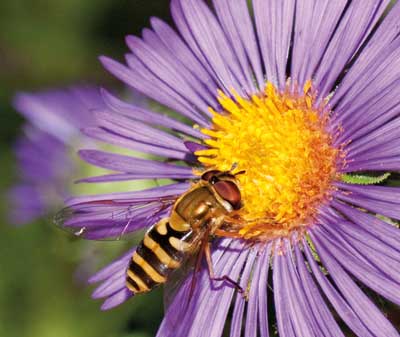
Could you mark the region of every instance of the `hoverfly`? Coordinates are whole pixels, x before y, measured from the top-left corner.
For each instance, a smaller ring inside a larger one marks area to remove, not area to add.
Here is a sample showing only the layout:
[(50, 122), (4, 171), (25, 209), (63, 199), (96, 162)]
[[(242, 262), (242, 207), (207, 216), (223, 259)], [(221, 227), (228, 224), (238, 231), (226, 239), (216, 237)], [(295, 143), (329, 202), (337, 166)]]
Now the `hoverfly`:
[[(226, 281), (242, 291), (238, 284), (226, 276), (216, 278), (213, 272), (211, 259), (209, 239), (214, 236), (230, 236), (229, 232), (225, 232), (221, 228), (233, 212), (242, 207), (241, 193), (235, 176), (228, 171), (209, 170), (204, 173), (199, 180), (188, 190), (178, 197), (174, 196), (161, 197), (157, 202), (142, 203), (138, 206), (127, 202), (121, 202), (109, 200), (102, 200), (83, 203), (72, 208), (68, 208), (55, 219), (61, 226), (70, 230), (76, 235), (91, 239), (96, 237), (96, 233), (111, 227), (105, 223), (104, 214), (110, 214), (117, 228), (111, 229), (110, 237), (115, 236), (117, 232), (124, 234), (151, 225), (149, 229), (133, 254), (126, 271), (126, 286), (134, 294), (147, 293), (157, 286), (166, 282), (173, 271), (177, 270), (187, 258), (198, 254), (196, 269), (204, 253), (208, 264), (210, 277), (214, 280)], [(84, 226), (87, 221), (99, 221), (97, 226)], [(101, 207), (103, 214), (93, 212), (93, 208)], [(130, 223), (134, 217), (135, 224)], [(153, 215), (148, 217), (149, 212)]]

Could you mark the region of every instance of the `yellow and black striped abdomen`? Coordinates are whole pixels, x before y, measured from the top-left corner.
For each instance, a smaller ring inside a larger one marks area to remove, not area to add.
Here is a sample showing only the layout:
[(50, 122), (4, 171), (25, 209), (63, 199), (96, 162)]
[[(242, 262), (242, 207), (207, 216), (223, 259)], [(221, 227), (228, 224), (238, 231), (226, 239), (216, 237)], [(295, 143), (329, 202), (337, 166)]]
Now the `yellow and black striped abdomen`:
[(127, 270), (127, 287), (135, 294), (151, 291), (155, 287), (165, 282), (172, 271), (180, 267), (182, 261), (185, 255), (185, 251), (189, 243), (192, 232), (191, 230), (182, 231), (178, 231), (172, 228), (168, 219), (163, 219), (152, 227), (146, 234), (144, 238), (139, 245), (133, 255)]

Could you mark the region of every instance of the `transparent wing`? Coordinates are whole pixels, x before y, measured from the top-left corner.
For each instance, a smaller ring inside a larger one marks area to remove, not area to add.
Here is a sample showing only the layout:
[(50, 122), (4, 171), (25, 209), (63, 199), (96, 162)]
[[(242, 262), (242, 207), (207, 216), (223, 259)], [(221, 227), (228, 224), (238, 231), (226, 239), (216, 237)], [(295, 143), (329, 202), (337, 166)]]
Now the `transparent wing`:
[(142, 200), (139, 202), (116, 200), (100, 200), (80, 203), (67, 207), (62, 210), (55, 216), (54, 221), (57, 226), (77, 237), (92, 240), (119, 240), (128, 234), (150, 226), (159, 221), (160, 219), (169, 215), (170, 209), (178, 196), (168, 196), (157, 199)]
[(166, 312), (177, 295), (178, 291), (183, 288), (183, 287), (188, 289), (180, 295), (184, 298), (180, 299), (183, 308), (187, 307), (189, 304), (197, 283), (197, 277), (203, 261), (204, 254), (201, 248), (203, 240), (209, 240), (207, 231), (198, 232), (193, 240), (191, 252), (186, 257), (182, 263), (181, 267), (176, 270), (169, 276), (167, 281), (164, 286), (164, 308)]
[(181, 267), (176, 270), (168, 277), (167, 281), (164, 285), (164, 290), (163, 294), (164, 298), (164, 311), (166, 312), (172, 303), (178, 292), (182, 287), (184, 283), (188, 282), (192, 282), (192, 278), (196, 276), (195, 273), (195, 269), (198, 253), (188, 256), (183, 262)]

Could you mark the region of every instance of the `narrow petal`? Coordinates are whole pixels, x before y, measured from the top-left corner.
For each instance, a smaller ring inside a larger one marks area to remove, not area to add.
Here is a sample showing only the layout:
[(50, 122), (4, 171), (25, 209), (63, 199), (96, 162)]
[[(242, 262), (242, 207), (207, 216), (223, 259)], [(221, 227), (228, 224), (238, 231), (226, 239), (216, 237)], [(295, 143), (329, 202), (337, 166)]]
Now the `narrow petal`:
[(295, 11), (295, 5), (296, 1), (291, 0), (285, 1), (271, 0), (273, 1), (257, 0), (253, 0), (254, 13), (258, 39), (263, 58), (266, 75), (266, 79), (279, 87), (285, 86), (286, 80), (286, 70), (288, 61)]
[[(207, 125), (203, 119), (198, 117), (198, 113), (189, 105), (177, 95), (169, 88), (158, 81), (150, 81), (155, 78), (146, 70), (144, 65), (139, 62), (135, 65), (131, 62), (131, 69), (107, 57), (101, 57), (100, 60), (105, 68), (111, 73), (119, 79), (145, 95), (149, 97), (193, 120), (203, 126)], [(129, 60), (134, 61), (133, 55), (131, 55)]]
[(360, 160), (349, 162), (343, 172), (347, 172), (370, 171), (400, 171), (400, 157), (392, 157), (388, 158), (381, 159), (381, 158), (370, 160), (365, 160), (367, 161)]
[[(261, 336), (268, 336), (268, 329), (265, 328), (268, 326), (268, 316), (266, 312), (267, 306), (265, 301), (266, 297), (267, 277), (270, 261), (270, 252), (271, 248), (269, 244), (267, 245), (262, 245), (254, 247), (259, 251), (250, 282), (250, 287), (247, 312), (246, 316), (245, 333), (245, 337), (254, 337), (258, 336), (258, 331), (261, 331)], [(263, 254), (260, 254), (261, 250)]]
[(348, 1), (344, 0), (331, 1), (329, 0), (305, 0), (296, 2), (296, 16), (293, 40), (293, 50), (291, 74), (293, 80), (302, 87), (308, 80), (312, 79), (315, 71), (324, 53), (345, 8)]
[[(169, 308), (158, 332), (157, 336), (168, 337), (199, 337), (204, 336), (217, 337), (221, 336), (226, 321), (226, 317), (234, 295), (235, 289), (225, 283), (217, 282), (211, 282), (206, 267), (197, 276), (196, 290), (191, 298), (188, 307), (181, 303), (186, 303), (188, 294), (191, 284), (189, 276), (184, 285), (180, 288), (178, 293)], [(237, 281), (245, 263), (248, 255), (248, 250), (242, 248), (242, 244), (229, 240), (223, 240), (220, 248), (214, 249), (212, 253), (212, 257), (215, 275), (218, 276), (228, 275), (231, 279)], [(177, 317), (179, 317), (179, 322), (176, 321)]]
[[(379, 263), (378, 268), (372, 264), (374, 261), (368, 258), (372, 255), (368, 253), (369, 249), (365, 249), (358, 251), (351, 246), (354, 241), (345, 242), (347, 241), (338, 235), (333, 231), (328, 231), (325, 226), (325, 232), (321, 229), (317, 229), (313, 232), (324, 242), (324, 244), (331, 254), (333, 254), (340, 264), (350, 273), (370, 288), (388, 299), (394, 303), (400, 304), (400, 283), (396, 282), (391, 277), (398, 277), (395, 272), (390, 272), (388, 268), (384, 268), (389, 266), (390, 260), (381, 255), (382, 259)], [(395, 262), (391, 268), (396, 268)], [(331, 241), (335, 238), (336, 242)], [(362, 246), (358, 245), (358, 249)], [(386, 270), (388, 274), (384, 274)]]
[[(261, 337), (269, 337), (268, 302), (267, 295), (268, 277), (270, 266), (272, 244), (268, 244), (264, 249), (264, 253), (260, 256), (258, 266), (260, 267), (256, 269), (256, 274), (259, 269), (260, 274), (258, 278), (253, 278), (258, 281), (258, 285), (256, 290), (254, 286), (254, 292), (256, 292), (258, 297), (258, 306), (259, 304), (258, 313), (258, 317)], [(252, 294), (252, 287), (250, 291)]]
[(243, 94), (242, 88), (245, 88), (248, 93), (251, 91), (246, 82), (245, 77), (235, 54), (231, 48), (223, 31), (220, 25), (211, 11), (209, 7), (205, 4), (203, 0), (181, 0), (180, 5), (184, 16), (187, 21), (190, 31), (199, 49), (209, 65), (218, 79), (220, 84), (220, 88), (229, 93), (233, 87), (238, 93)]
[(295, 252), (297, 269), (299, 273), (300, 281), (301, 284), (305, 293), (306, 298), (309, 300), (310, 306), (317, 321), (324, 332), (324, 336), (340, 337), (344, 336), (343, 332), (335, 320), (330, 310), (326, 304), (323, 298), (308, 269), (302, 254), (297, 244), (294, 247)]
[(114, 274), (121, 270), (125, 270), (128, 262), (136, 248), (136, 247), (131, 249), (126, 253), (120, 257), (115, 260), (107, 266), (102, 269), (92, 276), (90, 278), (88, 281), (90, 283), (97, 283), (103, 281), (107, 279)]
[[(142, 141), (137, 141), (129, 137), (119, 134), (103, 128), (95, 127), (84, 128), (83, 132), (87, 135), (93, 138), (106, 143), (111, 144), (125, 148), (130, 149), (144, 153), (152, 154), (163, 157), (184, 160), (188, 159), (188, 154), (183, 151), (179, 151), (172, 149), (165, 148), (158, 145), (149, 144)], [(123, 131), (120, 128), (119, 131)]]
[(104, 89), (103, 88), (101, 92), (104, 100), (107, 105), (114, 111), (118, 113), (140, 121), (144, 123), (151, 124), (155, 126), (162, 126), (172, 130), (180, 132), (200, 139), (205, 136), (199, 131), (190, 126), (187, 125), (164, 114), (159, 113), (151, 111), (138, 106), (132, 105), (121, 100)]
[(336, 285), (347, 301), (373, 335), (377, 337), (398, 337), (399, 335), (387, 319), (363, 292), (358, 287), (341, 267), (333, 256), (327, 251), (325, 246), (320, 241), (314, 233), (315, 232), (309, 232), (317, 249), (317, 252), (330, 274)]
[(134, 294), (126, 288), (126, 269), (135, 249), (133, 248), (106, 267), (101, 270), (90, 278), (88, 282), (93, 283), (102, 282), (100, 286), (97, 287), (93, 294), (93, 298), (106, 298), (101, 308), (103, 310), (108, 310), (119, 305), (129, 299)]
[(277, 262), (280, 266), (279, 269), (281, 272), (283, 286), (281, 296), (287, 296), (288, 302), (287, 313), (292, 324), (296, 336), (305, 336), (316, 337), (321, 335), (321, 332), (309, 307), (303, 296), (304, 296), (299, 284), (297, 273), (294, 269), (291, 253), (291, 249), (292, 249), (288, 240), (284, 239), (281, 247), (277, 248), (283, 252), (276, 254), (279, 257), (273, 262), (275, 267)]
[(201, 94), (201, 89), (196, 92), (195, 88), (193, 88), (193, 82), (197, 79), (191, 78), (192, 82), (185, 80), (185, 72), (180, 70), (178, 66), (173, 63), (173, 57), (169, 62), (169, 53), (162, 53), (160, 41), (156, 35), (151, 30), (145, 30), (143, 33), (144, 41), (137, 37), (133, 36), (127, 36), (126, 41), (128, 46), (131, 50), (133, 54), (137, 56), (140, 61), (162, 82), (173, 90), (190, 104), (196, 106), (200, 111), (207, 112), (209, 104), (198, 94)]
[[(351, 2), (347, 8), (339, 23), (319, 65), (314, 78), (314, 82), (319, 91), (320, 99), (326, 97), (333, 88), (336, 81), (344, 69), (346, 65), (351, 59), (360, 47), (382, 14), (390, 0), (380, 1), (370, 0), (359, 2)], [(338, 50), (342, 51), (338, 55)]]
[[(248, 4), (246, 0), (237, 0), (234, 7), (227, 0), (219, 1), (214, 0), (213, 3), (215, 9), (219, 20), (230, 45), (232, 45), (241, 67), (247, 83), (248, 88), (251, 89), (251, 93), (255, 94), (258, 88), (255, 87), (253, 75), (253, 70), (250, 64), (250, 56), (254, 64), (254, 61), (258, 67), (257, 79), (263, 79), (261, 71), (261, 64), (258, 58), (258, 63), (253, 59), (259, 56), (258, 48), (256, 42), (253, 27), (249, 13)], [(260, 83), (262, 89), (265, 83)], [(248, 54), (249, 49), (252, 51)]]
[[(273, 276), (274, 298), (276, 317), (278, 327), (279, 335), (283, 337), (294, 337), (298, 336), (291, 318), (289, 313), (290, 311), (290, 304), (288, 296), (285, 291), (286, 286), (284, 281), (283, 270), (283, 263), (285, 263), (285, 257), (280, 254), (275, 252), (273, 259)], [(276, 251), (279, 246), (280, 241), (277, 241), (275, 247)]]
[[(171, 27), (161, 20), (156, 18), (152, 18), (151, 23), (153, 28), (165, 45), (176, 58), (183, 67), (184, 67), (204, 85), (212, 95), (218, 91), (218, 84), (210, 73), (210, 69), (202, 64), (204, 59), (203, 57), (194, 56), (194, 51), (191, 47), (195, 46), (194, 41), (190, 40), (190, 43), (185, 43), (181, 38)], [(182, 13), (178, 1), (171, 1), (171, 9), (176, 25), (188, 40), (191, 36)]]
[(345, 298), (347, 298), (345, 294), (342, 295), (330, 282), (327, 278), (322, 272), (320, 268), (315, 261), (314, 257), (311, 252), (307, 242), (303, 239), (304, 248), (307, 258), (309, 264), (312, 270), (313, 274), (327, 299), (328, 299), (338, 314), (351, 330), (358, 336), (373, 337), (377, 337), (368, 330), (367, 325), (363, 321), (357, 314), (350, 303), (347, 302)]
[(124, 288), (117, 292), (113, 295), (106, 299), (101, 307), (102, 310), (109, 310), (120, 305), (132, 297), (132, 292), (125, 288)]
[(183, 179), (194, 178), (191, 168), (186, 166), (179, 166), (156, 161), (111, 153), (95, 150), (82, 150), (78, 152), (82, 159), (93, 165), (111, 170), (133, 174), (135, 174), (139, 177), (162, 178), (174, 178)]
[[(347, 106), (352, 100), (356, 98), (354, 90), (354, 86), (359, 86), (364, 84), (369, 84), (369, 80), (367, 83), (360, 82), (360, 74), (365, 75), (369, 76), (370, 72), (374, 71), (375, 65), (379, 64), (374, 62), (379, 60), (378, 55), (382, 54), (383, 56), (385, 50), (390, 49), (390, 46), (399, 34), (400, 28), (396, 23), (400, 14), (400, 3), (396, 3), (393, 8), (379, 26), (362, 52), (360, 56), (350, 68), (342, 80), (340, 85), (332, 98), (331, 103), (335, 107), (337, 104), (341, 107)], [(394, 72), (397, 69), (393, 68)], [(345, 110), (342, 112), (346, 114)]]
[[(231, 337), (240, 337), (242, 329), (244, 309), (246, 304), (244, 294), (238, 293), (236, 295), (236, 299), (233, 312), (232, 319), (230, 334)], [(241, 274), (239, 286), (246, 291), (246, 290), (250, 281), (250, 274), (252, 273), (255, 259), (256, 259), (258, 249), (251, 249), (249, 254), (244, 268)], [(253, 328), (257, 329), (257, 325)]]
[[(381, 194), (382, 192), (382, 199), (380, 196), (374, 197), (376, 194), (366, 191), (365, 193), (360, 193), (359, 191), (350, 193), (343, 191), (336, 193), (335, 195), (337, 198), (350, 204), (358, 206), (371, 211), (375, 213), (383, 215), (392, 218), (396, 219), (400, 219), (400, 211), (399, 202), (393, 199), (393, 202), (385, 200), (385, 196), (389, 199), (393, 198), (389, 194), (390, 190), (385, 190), (385, 187), (382, 187)], [(362, 186), (365, 188), (368, 186)], [(394, 192), (398, 194), (398, 191)], [(380, 187), (374, 186), (375, 187), (379, 188)]]
[(341, 213), (347, 218), (351, 220), (353, 223), (369, 233), (373, 236), (380, 240), (380, 242), (390, 246), (395, 250), (400, 251), (398, 243), (400, 242), (400, 230), (393, 225), (385, 222), (372, 215), (350, 206), (346, 204), (340, 203), (333, 199), (333, 206)]

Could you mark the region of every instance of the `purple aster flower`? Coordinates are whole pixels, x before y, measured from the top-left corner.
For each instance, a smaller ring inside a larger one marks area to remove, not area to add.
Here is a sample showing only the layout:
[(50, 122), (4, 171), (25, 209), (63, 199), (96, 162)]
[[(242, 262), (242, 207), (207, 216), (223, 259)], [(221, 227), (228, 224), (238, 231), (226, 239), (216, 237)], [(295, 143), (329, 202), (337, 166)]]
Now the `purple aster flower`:
[(19, 183), (10, 190), (10, 216), (12, 223), (19, 224), (28, 223), (52, 210), (62, 204), (69, 191), (67, 186), (78, 172), (78, 165), (72, 154), (76, 149), (90, 142), (80, 131), (81, 128), (91, 125), (94, 121), (92, 110), (104, 107), (99, 90), (92, 87), (85, 87), (81, 86), (62, 90), (53, 90), (37, 93), (19, 93), (14, 100), (14, 106), (28, 121), (23, 129), (24, 133), (17, 141), (15, 145), (19, 177)]
[[(211, 280), (205, 265), (197, 274), (194, 292), (190, 276), (183, 280), (175, 293), (170, 294), (165, 317), (157, 336), (222, 336), (224, 329), (232, 336), (270, 336), (275, 323), (281, 337), (345, 336), (341, 328), (344, 324), (360, 337), (392, 337), (400, 335), (385, 316), (360, 288), (361, 284), (396, 304), (400, 304), (400, 232), (395, 223), (400, 219), (400, 189), (380, 184), (392, 171), (400, 171), (399, 133), (400, 99), (399, 87), (400, 75), (400, 2), (391, 7), (388, 0), (347, 1), (309, 0), (287, 1), (269, 0), (238, 1), (214, 0), (212, 8), (201, 0), (172, 0), (171, 9), (177, 31), (155, 17), (151, 21), (151, 29), (145, 29), (141, 38), (130, 36), (126, 40), (130, 50), (124, 65), (105, 57), (100, 59), (108, 70), (125, 83), (181, 115), (180, 120), (125, 103), (105, 91), (102, 96), (113, 113), (98, 113), (99, 126), (86, 128), (86, 134), (98, 140), (156, 156), (151, 160), (92, 150), (81, 151), (81, 156), (88, 162), (113, 171), (108, 176), (92, 177), (86, 181), (112, 181), (136, 179), (169, 179), (167, 183), (149, 190), (77, 197), (68, 201), (72, 214), (64, 224), (88, 239), (117, 237), (151, 226), (170, 214), (173, 201), (188, 190), (205, 170), (246, 172), (236, 176), (241, 191), (243, 206), (230, 216), (237, 221), (227, 222), (212, 241), (212, 262), (215, 275), (237, 282), (244, 294), (228, 282)], [(133, 295), (126, 285), (126, 271), (135, 248), (89, 279), (102, 284), (94, 292), (94, 298), (106, 298), (102, 308), (108, 309), (120, 304)], [(268, 303), (274, 303), (274, 316), (268, 310)]]

